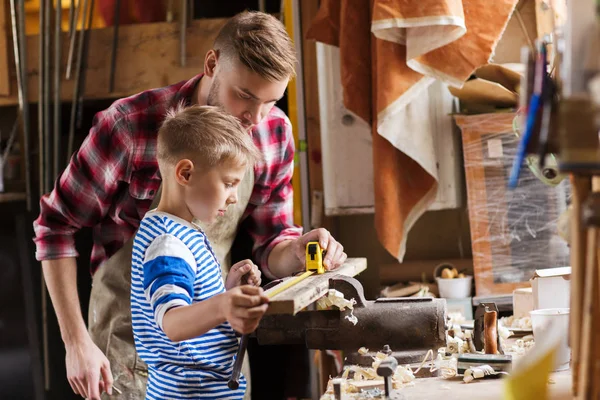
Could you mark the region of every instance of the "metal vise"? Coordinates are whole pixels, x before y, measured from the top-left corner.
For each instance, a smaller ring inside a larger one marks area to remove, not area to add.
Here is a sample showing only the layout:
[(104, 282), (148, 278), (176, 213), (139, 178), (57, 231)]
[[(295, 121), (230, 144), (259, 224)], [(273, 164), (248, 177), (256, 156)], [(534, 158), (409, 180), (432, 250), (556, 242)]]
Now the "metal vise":
[[(446, 304), (444, 299), (420, 298), (383, 298), (373, 301), (367, 301), (361, 284), (354, 278), (338, 275), (329, 280), (329, 287), (344, 294), (344, 298), (355, 300), (354, 310), (344, 310), (303, 311), (294, 316), (290, 315), (266, 315), (261, 321), (255, 335), (260, 345), (304, 344), (310, 349), (345, 350), (347, 364), (371, 365), (373, 355), (387, 344), (393, 351), (391, 355), (403, 364), (420, 362), (429, 349), (436, 349), (445, 345), (446, 317)], [(366, 354), (358, 354), (357, 350), (362, 347), (374, 350)], [(352, 313), (358, 321), (356, 325), (348, 319)]]

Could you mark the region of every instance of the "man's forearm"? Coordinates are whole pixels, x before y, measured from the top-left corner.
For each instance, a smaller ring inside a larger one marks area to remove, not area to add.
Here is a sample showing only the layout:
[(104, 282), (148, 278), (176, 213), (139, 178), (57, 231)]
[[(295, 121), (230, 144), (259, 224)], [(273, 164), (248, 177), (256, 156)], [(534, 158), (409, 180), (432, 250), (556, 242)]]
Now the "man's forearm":
[(59, 324), (63, 341), (67, 345), (71, 343), (85, 339), (88, 334), (85, 323), (82, 316), (77, 288), (77, 266), (75, 258), (64, 258), (61, 259), (42, 261), (42, 264), (45, 280)]
[(303, 265), (302, 263), (296, 254), (296, 250), (292, 246), (296, 243), (292, 240), (286, 240), (277, 244), (271, 251), (268, 258), (268, 267), (270, 272), (277, 278), (281, 278), (289, 276), (302, 269)]

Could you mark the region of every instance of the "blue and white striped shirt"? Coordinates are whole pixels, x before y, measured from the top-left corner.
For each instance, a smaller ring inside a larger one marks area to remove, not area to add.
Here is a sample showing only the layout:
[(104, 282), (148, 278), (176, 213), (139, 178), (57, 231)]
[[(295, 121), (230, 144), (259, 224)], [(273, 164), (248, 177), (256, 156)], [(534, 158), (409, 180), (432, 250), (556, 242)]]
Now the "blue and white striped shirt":
[(246, 380), (241, 376), (239, 390), (233, 391), (227, 387), (239, 341), (229, 323), (220, 324), (200, 337), (180, 342), (173, 342), (167, 337), (162, 328), (163, 315), (172, 307), (183, 306), (202, 301), (225, 291), (220, 266), (204, 233), (192, 224), (167, 213), (149, 211), (141, 222), (133, 243), (131, 300), (132, 322), (136, 348), (140, 358), (148, 364), (149, 374), (146, 399), (242, 399), (246, 388)]

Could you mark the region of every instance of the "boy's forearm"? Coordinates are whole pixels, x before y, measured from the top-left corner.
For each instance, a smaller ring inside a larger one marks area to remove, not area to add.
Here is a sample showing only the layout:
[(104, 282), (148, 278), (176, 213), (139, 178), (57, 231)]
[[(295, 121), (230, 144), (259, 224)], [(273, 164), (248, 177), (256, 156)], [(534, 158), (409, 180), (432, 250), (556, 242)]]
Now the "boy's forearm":
[(223, 303), (226, 299), (225, 292), (203, 301), (186, 306), (175, 307), (167, 311), (163, 317), (162, 326), (165, 333), (169, 339), (175, 342), (192, 339), (202, 335), (226, 321), (223, 311)]
[(77, 287), (77, 266), (75, 258), (65, 258), (61, 259), (41, 261), (45, 280), (57, 317), (63, 341), (67, 346), (76, 342), (86, 339), (89, 335), (81, 312)]

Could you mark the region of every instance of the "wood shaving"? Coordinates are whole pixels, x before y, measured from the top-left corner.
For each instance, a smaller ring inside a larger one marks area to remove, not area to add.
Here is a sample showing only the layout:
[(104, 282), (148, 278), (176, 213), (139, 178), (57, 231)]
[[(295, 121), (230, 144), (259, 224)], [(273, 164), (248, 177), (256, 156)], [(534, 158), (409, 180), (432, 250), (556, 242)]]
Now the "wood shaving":
[(523, 329), (528, 329), (526, 330), (532, 329), (532, 325), (530, 317), (515, 318), (513, 315), (508, 317), (503, 317), (499, 319), (500, 324), (506, 328)]
[(353, 310), (354, 306), (356, 303), (355, 299), (351, 299), (349, 300), (345, 299), (343, 293), (334, 289), (329, 289), (327, 295), (317, 300), (317, 310), (323, 310), (328, 309), (334, 305), (342, 311), (347, 308)]

